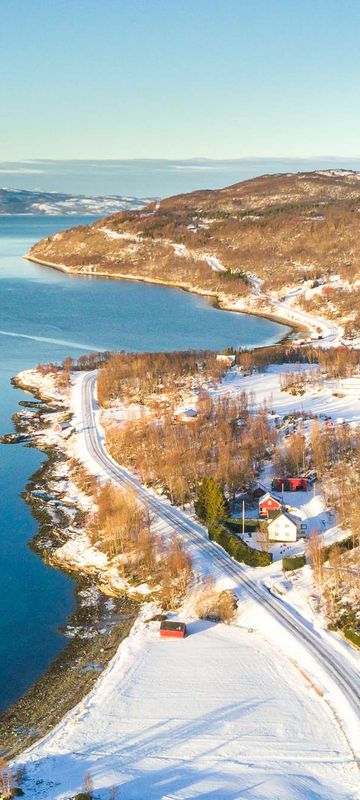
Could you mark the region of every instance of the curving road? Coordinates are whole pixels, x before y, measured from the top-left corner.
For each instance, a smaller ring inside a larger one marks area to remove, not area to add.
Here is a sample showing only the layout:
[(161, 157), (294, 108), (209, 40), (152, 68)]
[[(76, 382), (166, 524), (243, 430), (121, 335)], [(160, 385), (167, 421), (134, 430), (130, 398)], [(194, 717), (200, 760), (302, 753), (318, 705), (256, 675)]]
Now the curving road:
[(210, 541), (204, 528), (187, 516), (179, 509), (164, 502), (144, 487), (136, 477), (115, 462), (109, 455), (104, 447), (102, 434), (97, 421), (96, 411), (98, 407), (95, 396), (96, 386), (96, 372), (84, 374), (81, 387), (82, 402), (83, 433), (88, 453), (108, 478), (122, 486), (132, 487), (136, 492), (140, 500), (144, 502), (155, 515), (169, 525), (213, 564), (217, 564), (224, 574), (237, 581), (255, 601), (259, 602), (286, 631), (296, 637), (306, 649), (322, 666), (346, 699), (355, 713), (360, 717), (360, 694), (359, 675), (349, 662), (339, 654), (331, 644), (309, 627), (305, 619), (290, 609), (256, 582), (242, 566), (236, 562), (218, 545)]
[(320, 341), (317, 337), (308, 340), (307, 344), (313, 344), (322, 347), (338, 346), (342, 344), (342, 331), (336, 324), (331, 321), (321, 317), (317, 317), (311, 314), (291, 305), (291, 300), (304, 292), (301, 287), (288, 292), (290, 293), (282, 299), (277, 300), (262, 292), (261, 288), (262, 282), (256, 275), (249, 275), (248, 278), (254, 295), (265, 300), (273, 306), (289, 323), (293, 322), (306, 325), (311, 332), (316, 327), (321, 332), (322, 338)]
[(342, 335), (338, 326), (330, 321), (323, 318), (317, 317), (298, 308), (293, 306), (285, 300), (271, 300), (272, 304), (281, 313), (285, 313), (289, 319), (307, 326), (312, 329), (316, 326), (321, 332), (322, 337), (321, 341), (316, 338), (309, 340), (308, 344), (315, 344), (321, 347), (337, 346), (341, 344), (342, 340)]

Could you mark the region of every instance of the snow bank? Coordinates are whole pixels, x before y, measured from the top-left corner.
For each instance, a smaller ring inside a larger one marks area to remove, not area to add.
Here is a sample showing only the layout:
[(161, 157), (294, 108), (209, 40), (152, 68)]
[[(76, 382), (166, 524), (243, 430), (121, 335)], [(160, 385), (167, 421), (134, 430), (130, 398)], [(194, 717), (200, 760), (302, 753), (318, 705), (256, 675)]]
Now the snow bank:
[(233, 799), (241, 797), (286, 800), (354, 799), (357, 795), (357, 773), (344, 738), (322, 698), (290, 661), (268, 645), (259, 632), (249, 633), (246, 624), (233, 627), (188, 620), (189, 637), (182, 641), (160, 640), (158, 623), (144, 621), (153, 615), (151, 608), (144, 610), (142, 616), (89, 696), (42, 742), (26, 753), (22, 760), (27, 769), (26, 792), (27, 797), (66, 798), (80, 791), (85, 772), (90, 771), (98, 797), (107, 798), (114, 784), (126, 800), (147, 800), (200, 798)]

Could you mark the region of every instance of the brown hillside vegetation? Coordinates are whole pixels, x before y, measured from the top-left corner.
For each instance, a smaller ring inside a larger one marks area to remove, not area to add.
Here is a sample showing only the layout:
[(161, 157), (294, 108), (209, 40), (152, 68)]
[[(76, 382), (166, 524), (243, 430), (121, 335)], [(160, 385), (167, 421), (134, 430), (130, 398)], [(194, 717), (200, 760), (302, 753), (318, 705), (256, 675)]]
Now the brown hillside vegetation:
[(112, 353), (105, 364), (103, 364), (98, 377), (98, 400), (103, 407), (115, 400), (121, 400), (127, 403), (132, 402), (139, 402), (146, 403), (166, 400), (169, 405), (170, 393), (174, 402), (178, 402), (181, 398), (181, 392), (184, 388), (193, 389), (201, 387), (205, 381), (219, 380), (225, 373), (227, 369), (223, 362), (218, 361), (215, 353), (207, 351), (189, 351), (146, 353)]
[[(134, 402), (141, 403), (143, 413), (136, 419), (118, 422), (114, 419), (106, 428), (106, 439), (109, 450), (116, 460), (138, 474), (143, 483), (160, 488), (176, 504), (182, 505), (193, 498), (203, 477), (211, 476), (231, 495), (242, 485), (252, 481), (264, 458), (268, 456), (275, 442), (276, 434), (270, 427), (265, 413), (252, 414), (252, 397), (244, 392), (233, 398), (212, 399), (203, 388), (208, 380), (220, 379), (225, 367), (217, 362), (215, 354), (189, 351), (180, 353), (113, 354), (99, 372), (98, 387), (99, 402), (105, 408), (120, 402), (125, 403)], [(176, 405), (190, 389), (194, 392), (196, 399), (196, 414), (184, 420), (176, 414)]]
[(121, 576), (137, 583), (147, 580), (157, 591), (165, 608), (176, 605), (184, 596), (192, 575), (191, 560), (179, 539), (175, 537), (165, 544), (159, 536), (155, 536), (152, 529), (152, 522), (149, 510), (138, 501), (135, 491), (122, 488), (108, 483), (102, 485), (95, 496), (96, 510), (89, 522), (88, 529), (92, 542), (109, 556)]
[[(64, 265), (77, 272), (86, 271), (123, 275), (167, 282), (223, 296), (245, 296), (250, 290), (245, 276), (254, 273), (264, 279), (264, 290), (278, 289), (306, 278), (314, 279), (334, 273), (340, 274), (350, 288), (360, 276), (360, 175), (352, 172), (330, 171), (262, 176), (221, 190), (195, 192), (168, 198), (137, 211), (120, 213), (89, 226), (81, 226), (45, 239), (34, 246), (30, 253), (31, 257)], [(348, 292), (334, 292), (331, 298), (332, 312), (336, 314), (338, 296), (340, 305), (349, 305)], [(205, 260), (207, 256), (217, 257), (226, 269), (218, 272)], [(328, 298), (319, 294), (321, 308), (329, 305)], [(183, 246), (175, 250), (174, 244)]]

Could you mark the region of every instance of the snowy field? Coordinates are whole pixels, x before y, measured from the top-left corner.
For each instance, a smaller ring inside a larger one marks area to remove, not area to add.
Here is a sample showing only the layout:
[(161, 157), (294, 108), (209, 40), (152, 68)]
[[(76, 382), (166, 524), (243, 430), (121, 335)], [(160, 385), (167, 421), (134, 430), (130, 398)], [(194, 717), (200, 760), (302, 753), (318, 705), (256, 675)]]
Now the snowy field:
[(263, 798), (269, 800), (326, 800), (348, 800), (357, 798), (358, 774), (348, 745), (327, 704), (294, 664), (265, 641), (259, 632), (248, 633), (245, 613), (243, 624), (235, 627), (198, 622), (189, 625), (190, 635), (183, 641), (160, 640), (159, 623), (139, 621), (90, 695), (40, 744), (26, 754), (26, 796), (42, 798), (66, 798), (80, 791), (85, 772), (90, 771), (98, 797), (108, 798), (112, 786), (120, 787), (118, 797), (127, 800), (186, 800), (191, 797), (224, 800)]
[[(339, 418), (349, 422), (360, 422), (360, 375), (350, 378), (338, 380), (326, 379), (321, 387), (309, 387), (303, 395), (294, 396), (280, 390), (280, 374), (293, 372), (310, 371), (312, 366), (299, 364), (287, 364), (279, 365), (275, 364), (269, 366), (266, 372), (256, 373), (247, 376), (237, 372), (236, 368), (228, 373), (218, 390), (211, 391), (210, 394), (219, 396), (225, 393), (236, 394), (242, 391), (255, 393), (255, 404), (258, 409), (265, 404), (271, 409), (282, 415), (290, 414), (295, 411), (302, 411), (311, 412), (315, 415), (324, 414), (331, 416), (335, 421)], [(334, 392), (343, 396), (335, 396)]]

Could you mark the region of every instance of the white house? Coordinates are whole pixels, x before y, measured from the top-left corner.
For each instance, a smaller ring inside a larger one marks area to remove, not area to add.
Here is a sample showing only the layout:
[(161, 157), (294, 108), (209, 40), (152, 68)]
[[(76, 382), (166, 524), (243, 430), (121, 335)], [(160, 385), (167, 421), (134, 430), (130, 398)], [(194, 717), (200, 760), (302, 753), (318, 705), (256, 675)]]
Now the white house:
[(227, 366), (231, 367), (235, 364), (236, 358), (235, 354), (217, 354), (216, 359), (218, 362), (222, 362)]
[(269, 541), (292, 542), (296, 542), (299, 528), (297, 519), (293, 517), (284, 511), (279, 511), (268, 523), (267, 528)]

